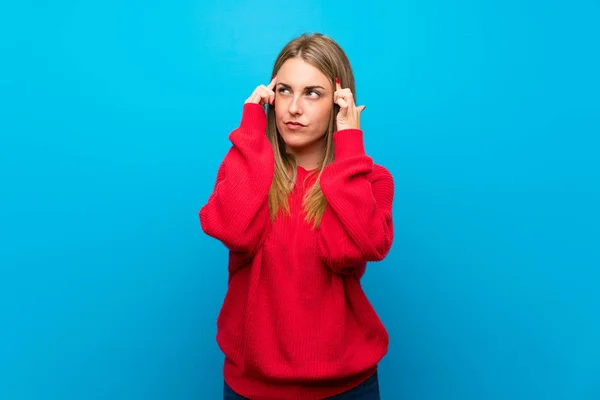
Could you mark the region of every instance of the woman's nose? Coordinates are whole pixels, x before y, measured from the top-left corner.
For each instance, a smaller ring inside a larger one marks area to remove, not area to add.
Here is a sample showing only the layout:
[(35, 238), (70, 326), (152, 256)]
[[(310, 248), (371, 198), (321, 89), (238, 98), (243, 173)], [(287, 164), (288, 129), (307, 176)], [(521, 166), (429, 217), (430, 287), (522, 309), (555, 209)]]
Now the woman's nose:
[(289, 106), (289, 112), (293, 114), (297, 114), (302, 112), (301, 103), (301, 101), (299, 97), (294, 96), (290, 101)]

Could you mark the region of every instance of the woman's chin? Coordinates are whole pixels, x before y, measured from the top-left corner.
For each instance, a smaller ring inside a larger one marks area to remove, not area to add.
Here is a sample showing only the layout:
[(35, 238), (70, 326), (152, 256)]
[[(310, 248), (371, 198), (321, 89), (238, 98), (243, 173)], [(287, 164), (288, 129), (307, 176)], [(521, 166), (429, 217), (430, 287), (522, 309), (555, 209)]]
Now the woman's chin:
[(300, 153), (310, 152), (320, 147), (321, 140), (319, 138), (315, 138), (312, 134), (308, 132), (304, 132), (285, 130), (281, 131), (280, 129), (280, 134), (288, 150), (288, 152), (292, 152), (297, 154)]
[(309, 143), (303, 135), (299, 133), (293, 132), (286, 132), (286, 133), (282, 135), (284, 142), (285, 143), (287, 147), (294, 148), (301, 148), (306, 147)]

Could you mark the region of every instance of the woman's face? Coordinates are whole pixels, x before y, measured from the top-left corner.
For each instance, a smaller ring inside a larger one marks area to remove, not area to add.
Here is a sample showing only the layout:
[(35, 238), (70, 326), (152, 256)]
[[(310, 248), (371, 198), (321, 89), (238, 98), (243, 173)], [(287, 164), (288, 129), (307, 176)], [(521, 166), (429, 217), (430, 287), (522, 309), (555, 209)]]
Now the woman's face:
[(318, 69), (299, 58), (291, 58), (284, 63), (277, 73), (277, 84), (275, 90), (275, 114), (277, 128), (285, 143), (288, 152), (295, 153), (313, 152), (317, 150), (324, 151), (324, 145), (321, 139), (324, 137), (329, 125), (330, 114), (333, 108), (333, 88), (328, 78)]

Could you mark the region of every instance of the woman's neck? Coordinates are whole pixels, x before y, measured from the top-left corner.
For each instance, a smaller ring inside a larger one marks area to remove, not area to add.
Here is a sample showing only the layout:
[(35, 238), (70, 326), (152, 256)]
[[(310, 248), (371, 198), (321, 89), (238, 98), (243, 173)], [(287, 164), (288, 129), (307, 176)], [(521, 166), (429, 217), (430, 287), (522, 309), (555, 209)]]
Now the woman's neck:
[(304, 149), (292, 149), (288, 148), (287, 151), (290, 154), (295, 158), (297, 165), (309, 171), (318, 168), (322, 162), (323, 158), (324, 158), (325, 150), (323, 146), (313, 146), (315, 147)]

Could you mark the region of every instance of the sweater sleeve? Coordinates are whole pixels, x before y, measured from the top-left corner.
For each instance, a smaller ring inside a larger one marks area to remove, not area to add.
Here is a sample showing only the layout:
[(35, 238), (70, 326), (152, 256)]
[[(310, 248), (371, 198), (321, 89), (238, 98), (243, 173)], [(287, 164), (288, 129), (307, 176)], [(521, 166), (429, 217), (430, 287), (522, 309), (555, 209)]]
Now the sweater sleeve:
[(206, 234), (219, 240), (231, 251), (252, 255), (260, 244), (270, 220), (268, 201), (268, 193), (272, 182), (274, 170), (274, 160), (272, 147), (266, 136), (266, 116), (262, 106), (252, 103), (246, 103), (243, 108), (242, 118), (239, 126), (228, 135), (232, 145), (219, 168), (213, 191), (208, 200), (199, 212), (201, 227)]
[(373, 164), (372, 159), (365, 154), (362, 131), (357, 129), (347, 129), (334, 133), (335, 161), (324, 169), (320, 182), (322, 191), (327, 201), (327, 206), (322, 218), (318, 238), (318, 248), (320, 256), (324, 263), (336, 273), (345, 274), (351, 273), (364, 262), (382, 260), (390, 250), (393, 239), (392, 206), (394, 194), (394, 184), (392, 176), (385, 168)]

